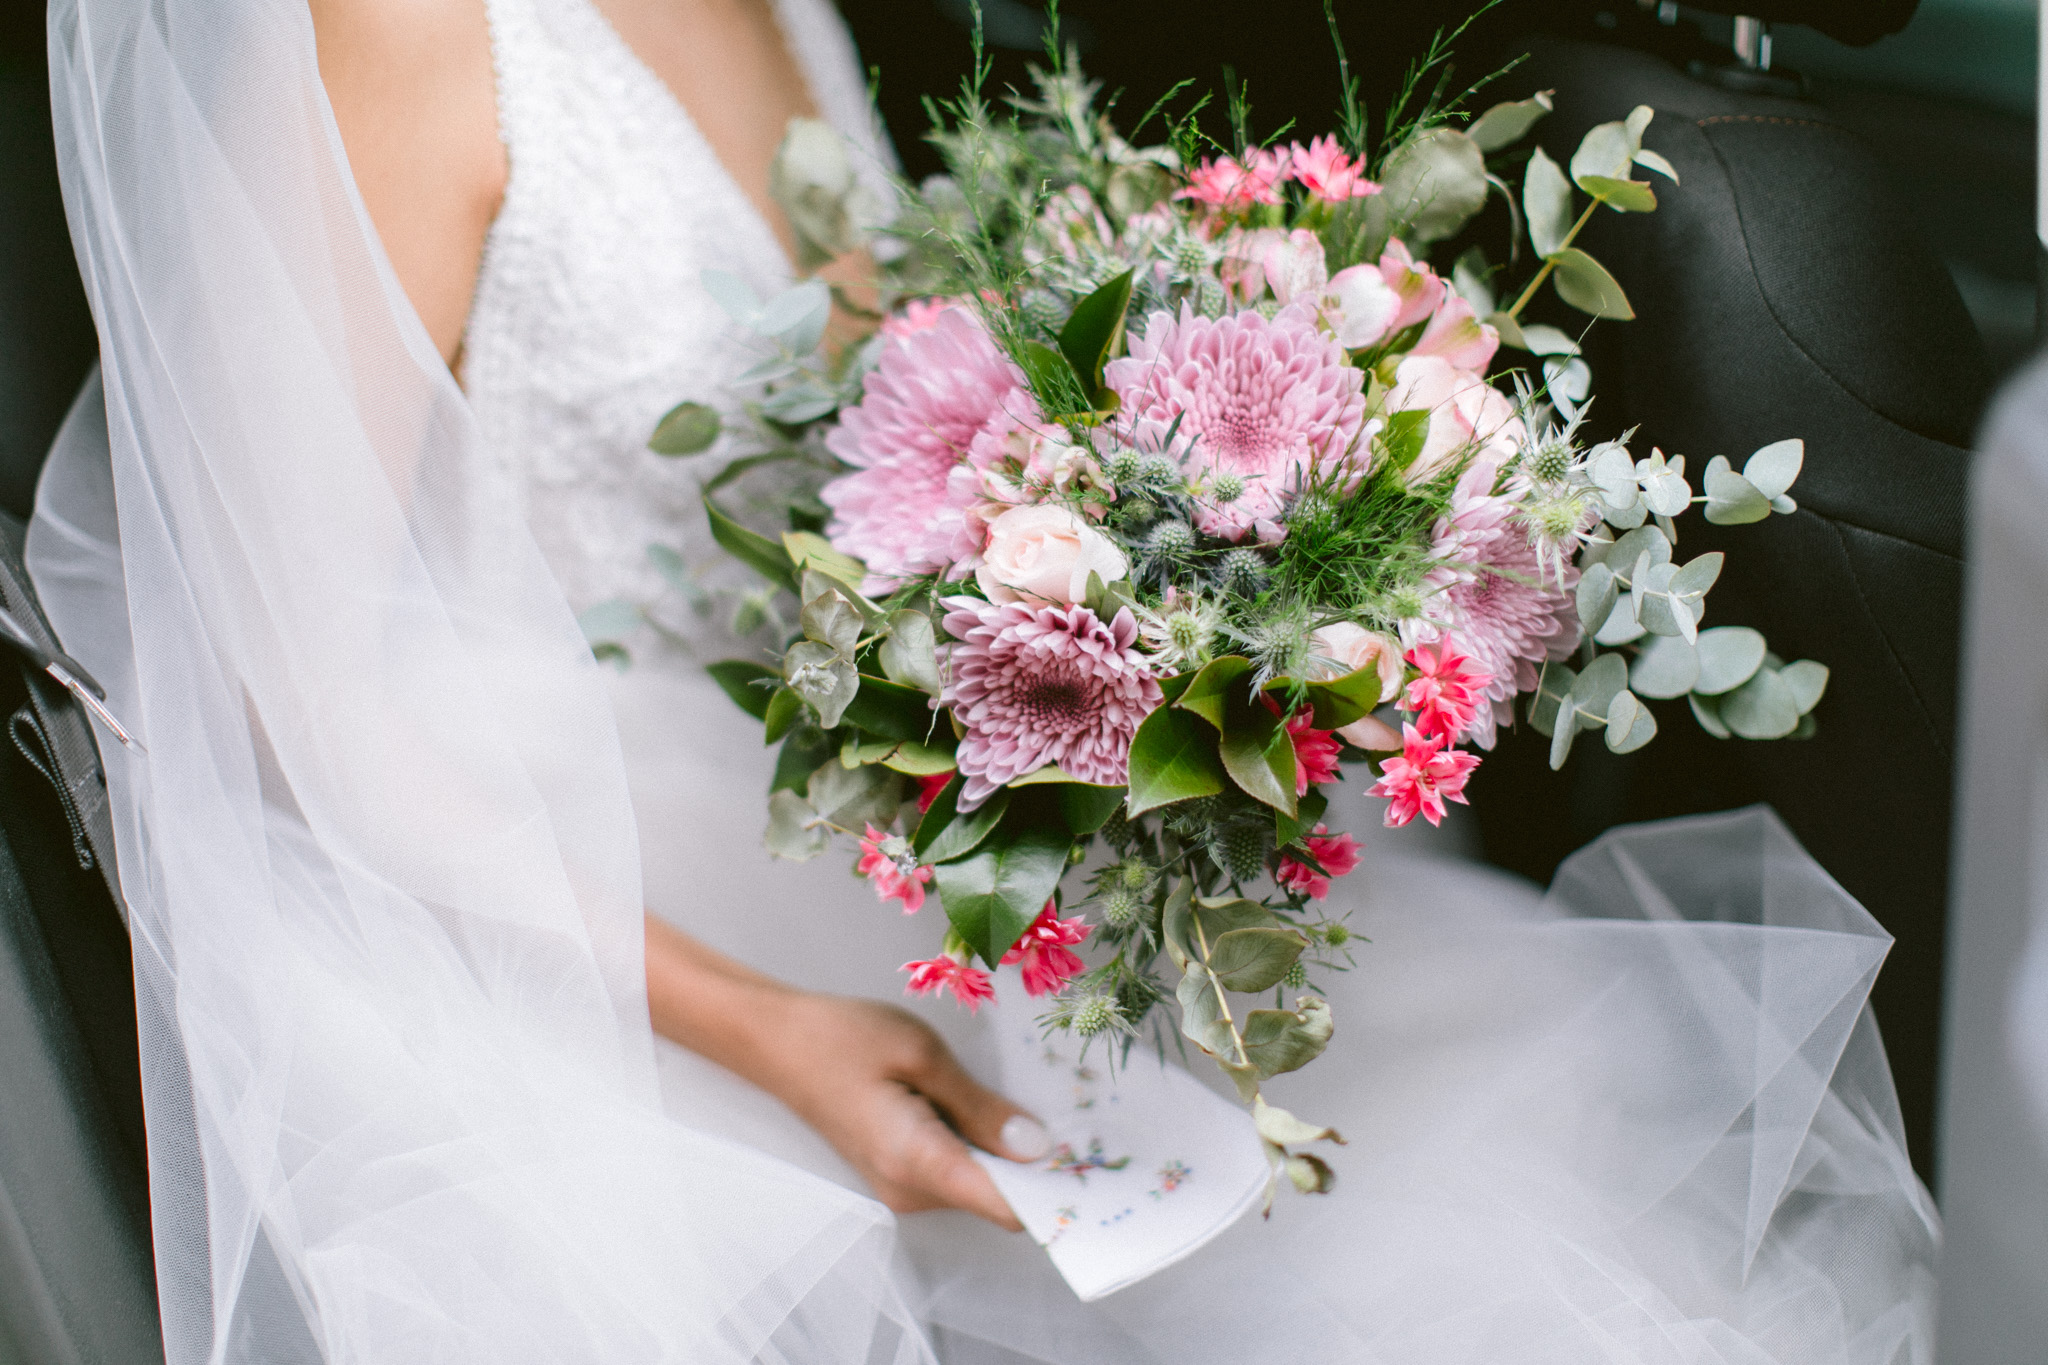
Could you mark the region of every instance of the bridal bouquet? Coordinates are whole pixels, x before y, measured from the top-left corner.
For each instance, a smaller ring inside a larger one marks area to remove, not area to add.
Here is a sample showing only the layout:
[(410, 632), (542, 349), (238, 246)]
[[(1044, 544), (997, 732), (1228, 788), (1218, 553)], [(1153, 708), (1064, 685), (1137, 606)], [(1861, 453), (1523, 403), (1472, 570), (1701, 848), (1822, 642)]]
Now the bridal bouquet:
[[(1261, 1082), (1315, 1060), (1335, 1023), (1313, 977), (1344, 965), (1354, 937), (1325, 900), (1360, 859), (1355, 839), (1326, 825), (1329, 786), (1354, 766), (1392, 825), (1441, 820), (1503, 727), (1521, 722), (1548, 736), (1553, 767), (1589, 732), (1627, 753), (1657, 733), (1653, 701), (1680, 698), (1713, 735), (1759, 739), (1808, 733), (1827, 669), (1778, 659), (1752, 629), (1701, 625), (1722, 555), (1680, 556), (1676, 519), (1697, 505), (1717, 524), (1788, 512), (1802, 449), (1794, 439), (1688, 474), (1686, 459), (1585, 437), (1589, 375), (1572, 334), (1526, 315), (1632, 317), (1624, 291), (1574, 240), (1593, 213), (1653, 211), (1652, 174), (1677, 177), (1642, 140), (1651, 109), (1588, 132), (1567, 165), (1513, 147), (1550, 108), (1546, 96), (1499, 104), (1463, 123), (1458, 104), (1397, 105), (1376, 143), (1352, 92), (1335, 134), (1261, 146), (1234, 97), (1235, 146), (1206, 145), (1191, 114), (1148, 147), (1121, 136), (1057, 44), (1033, 94), (998, 112), (970, 84), (932, 134), (951, 171), (908, 190), (888, 227), (866, 235), (847, 153), (821, 124), (795, 125), (776, 165), (777, 188), (814, 264), (864, 245), (882, 265), (879, 331), (861, 348), (823, 348), (834, 292), (816, 280), (764, 302), (728, 275), (706, 281), (762, 352), (733, 411), (683, 404), (654, 433), (657, 452), (738, 454), (706, 487), (715, 538), (770, 584), (741, 624), (786, 623), (780, 658), (716, 663), (711, 672), (778, 746), (766, 840), (778, 856), (808, 859), (844, 833), (879, 898), (914, 914), (936, 898), (945, 922), (933, 956), (906, 965), (910, 989), (982, 1002), (997, 964), (1015, 963), (1053, 1028), (1131, 1037), (1170, 999), (1182, 1034), (1226, 1070), (1251, 1106), (1275, 1169), (1307, 1192), (1329, 1187), (1331, 1168), (1301, 1146), (1336, 1134), (1264, 1103)], [(810, 473), (776, 498), (777, 535), (750, 529), (719, 500), (735, 480), (769, 462)], [(1430, 260), (1495, 203), (1515, 248), (1500, 266), (1467, 249), (1446, 274)], [(718, 437), (733, 426), (757, 440), (744, 452)]]

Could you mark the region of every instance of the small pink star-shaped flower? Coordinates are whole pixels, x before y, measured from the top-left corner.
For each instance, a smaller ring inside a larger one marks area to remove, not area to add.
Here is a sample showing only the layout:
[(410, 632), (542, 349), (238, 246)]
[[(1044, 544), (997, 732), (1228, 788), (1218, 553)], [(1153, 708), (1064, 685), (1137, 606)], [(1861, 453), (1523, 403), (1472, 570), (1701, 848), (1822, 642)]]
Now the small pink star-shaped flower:
[(989, 974), (985, 971), (972, 967), (947, 953), (931, 959), (906, 963), (901, 969), (910, 974), (905, 993), (933, 994), (949, 990), (959, 1003), (976, 1013), (982, 1001), (992, 999), (994, 994)]
[(1383, 776), (1368, 793), (1391, 799), (1384, 822), (1389, 827), (1401, 827), (1421, 814), (1433, 825), (1439, 825), (1446, 811), (1445, 800), (1467, 803), (1463, 791), (1471, 772), (1480, 764), (1478, 756), (1445, 747), (1450, 741), (1446, 735), (1425, 735), (1412, 724), (1403, 724), (1404, 752), (1382, 761)]

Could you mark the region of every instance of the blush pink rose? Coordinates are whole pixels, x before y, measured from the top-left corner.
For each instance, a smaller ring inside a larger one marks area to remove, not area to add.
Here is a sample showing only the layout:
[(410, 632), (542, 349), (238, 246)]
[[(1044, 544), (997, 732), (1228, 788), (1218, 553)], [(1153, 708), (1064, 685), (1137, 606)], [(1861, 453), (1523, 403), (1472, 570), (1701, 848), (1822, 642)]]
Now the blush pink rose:
[(991, 602), (1008, 603), (1028, 599), (1068, 606), (1084, 598), (1091, 572), (1107, 583), (1123, 578), (1130, 568), (1124, 554), (1109, 538), (1064, 504), (1050, 503), (1009, 508), (989, 523), (989, 537), (975, 578)]
[[(1314, 652), (1335, 666), (1317, 666), (1313, 671), (1319, 677), (1337, 677), (1365, 668), (1375, 669), (1380, 681), (1379, 702), (1391, 700), (1399, 691), (1405, 673), (1400, 642), (1388, 636), (1372, 632), (1354, 622), (1339, 622), (1317, 629), (1310, 638)], [(1402, 748), (1399, 734), (1378, 718), (1368, 715), (1335, 731), (1338, 735), (1363, 750), (1382, 751)]]
[(1411, 355), (1397, 366), (1395, 383), (1386, 396), (1385, 409), (1388, 413), (1424, 409), (1430, 413), (1424, 446), (1404, 476), (1412, 487), (1444, 472), (1465, 452), (1474, 451), (1473, 465), (1490, 464), (1496, 469), (1524, 445), (1528, 437), (1511, 401), (1476, 373), (1460, 369), (1439, 355)]

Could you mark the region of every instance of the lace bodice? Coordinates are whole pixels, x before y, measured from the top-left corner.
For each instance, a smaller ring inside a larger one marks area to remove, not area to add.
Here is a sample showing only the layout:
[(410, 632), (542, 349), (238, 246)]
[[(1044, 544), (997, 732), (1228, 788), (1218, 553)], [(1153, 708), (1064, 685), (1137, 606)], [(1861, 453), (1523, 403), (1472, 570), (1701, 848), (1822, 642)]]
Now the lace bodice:
[[(488, 238), (464, 344), (463, 381), (488, 445), (498, 453), (538, 540), (575, 610), (620, 597), (646, 602), (662, 593), (663, 581), (646, 556), (650, 543), (669, 545), (694, 562), (712, 557), (697, 492), (699, 464), (666, 460), (647, 451), (646, 438), (664, 411), (685, 398), (725, 406), (724, 385), (752, 361), (699, 281), (705, 268), (731, 270), (763, 294), (788, 285), (792, 267), (768, 223), (727, 172), (678, 100), (589, 0), (488, 0), (497, 81), (500, 128), (511, 166), (502, 206)], [(879, 174), (887, 151), (868, 105), (852, 43), (827, 0), (774, 0), (784, 35), (820, 111), (856, 148), (856, 160)]]

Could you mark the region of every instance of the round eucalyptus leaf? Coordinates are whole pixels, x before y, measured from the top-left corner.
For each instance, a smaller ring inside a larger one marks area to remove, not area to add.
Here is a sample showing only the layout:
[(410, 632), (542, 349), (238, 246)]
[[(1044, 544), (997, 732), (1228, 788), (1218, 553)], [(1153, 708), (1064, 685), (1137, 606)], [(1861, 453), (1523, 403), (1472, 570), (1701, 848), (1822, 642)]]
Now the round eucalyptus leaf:
[(1522, 199), (1531, 242), (1538, 257), (1546, 257), (1561, 249), (1572, 222), (1572, 189), (1562, 170), (1538, 147), (1533, 150), (1525, 174)]
[(1554, 277), (1557, 294), (1567, 304), (1594, 317), (1625, 320), (1634, 318), (1634, 311), (1624, 292), (1604, 266), (1578, 247), (1568, 247), (1548, 258), (1555, 267)]
[(1648, 632), (1636, 615), (1631, 598), (1622, 598), (1600, 629), (1593, 636), (1597, 644), (1610, 647), (1628, 644), (1642, 638)]
[(1578, 355), (1581, 349), (1578, 342), (1562, 329), (1545, 324), (1527, 324), (1519, 328), (1524, 343), (1521, 348), (1538, 355)]
[(1538, 732), (1547, 736), (1552, 735), (1562, 698), (1573, 688), (1577, 674), (1565, 664), (1547, 661), (1540, 673), (1536, 689), (1531, 695), (1528, 710), (1530, 722)]
[[(1622, 655), (1610, 653), (1597, 656), (1581, 673), (1572, 687), (1578, 708), (1595, 716), (1604, 716), (1614, 697), (1626, 687), (1628, 679), (1628, 664)], [(1601, 723), (1586, 720), (1582, 715), (1578, 729)]]
[(1583, 571), (1576, 593), (1576, 607), (1583, 627), (1589, 634), (1598, 631), (1613, 610), (1618, 596), (1618, 588), (1615, 574), (1603, 563), (1595, 563)]
[(1649, 553), (1652, 565), (1671, 561), (1671, 544), (1661, 529), (1653, 526), (1642, 526), (1618, 538), (1605, 558), (1610, 565), (1625, 565), (1633, 567), (1646, 549)]
[(1796, 437), (1772, 443), (1757, 450), (1745, 464), (1742, 472), (1745, 479), (1769, 500), (1785, 494), (1800, 473), (1803, 463), (1803, 441)]
[(1714, 551), (1694, 558), (1681, 567), (1671, 582), (1670, 590), (1680, 596), (1695, 599), (1702, 597), (1709, 591), (1717, 580), (1725, 560), (1724, 552)]
[(1603, 494), (1601, 505), (1603, 520), (1610, 526), (1623, 531), (1629, 531), (1643, 526), (1648, 516), (1648, 509), (1638, 500), (1632, 499), (1625, 509), (1616, 509), (1606, 503)]
[(1798, 510), (1798, 503), (1788, 495), (1781, 494), (1771, 498), (1770, 503), (1772, 510), (1782, 515), (1790, 515)]
[(722, 424), (718, 413), (707, 405), (695, 402), (685, 402), (672, 409), (661, 418), (648, 442), (650, 449), (665, 456), (683, 456), (702, 452), (715, 443), (721, 431)]
[(1585, 134), (1570, 160), (1570, 173), (1573, 180), (1585, 189), (1585, 177), (1626, 178), (1636, 145), (1625, 122), (1616, 121), (1594, 126)]
[(1690, 692), (1700, 677), (1700, 659), (1698, 647), (1674, 636), (1659, 636), (1648, 642), (1634, 660), (1630, 672), (1630, 687), (1642, 696), (1659, 699), (1674, 699)]
[(1490, 153), (1500, 150), (1518, 141), (1542, 118), (1552, 109), (1551, 92), (1543, 91), (1528, 99), (1499, 103), (1487, 109), (1467, 129), (1468, 134), (1483, 152)]
[(1748, 681), (1762, 665), (1766, 651), (1766, 641), (1760, 633), (1750, 628), (1737, 626), (1721, 626), (1701, 632), (1696, 646), (1700, 662), (1700, 674), (1692, 691), (1709, 696), (1726, 693)]
[(1619, 510), (1633, 505), (1637, 495), (1637, 483), (1634, 464), (1625, 448), (1616, 444), (1607, 444), (1596, 449), (1586, 464), (1587, 474), (1602, 492), (1610, 506)]
[(823, 852), (829, 843), (830, 831), (821, 824), (817, 811), (804, 798), (786, 788), (773, 793), (769, 800), (769, 820), (763, 843), (772, 857), (794, 861), (806, 861)]
[(1760, 668), (1746, 683), (1721, 698), (1720, 717), (1733, 733), (1743, 738), (1755, 740), (1777, 739), (1788, 735), (1797, 727), (1800, 715), (1797, 699), (1778, 671)]
[(1695, 692), (1688, 697), (1693, 714), (1702, 728), (1715, 738), (1725, 740), (1731, 738), (1731, 733), (1720, 717), (1719, 697), (1703, 696)]
[(1708, 499), (1705, 508), (1706, 519), (1711, 523), (1719, 525), (1745, 524), (1762, 520), (1770, 514), (1770, 500), (1744, 477), (1724, 467), (1719, 469), (1710, 466), (1702, 483)]
[(1561, 704), (1557, 723), (1552, 736), (1549, 758), (1549, 765), (1553, 771), (1561, 769), (1568, 757), (1579, 726), (1573, 723), (1564, 723), (1564, 717), (1577, 703), (1572, 694), (1567, 694)]
[(1643, 499), (1653, 513), (1660, 516), (1674, 517), (1684, 512), (1690, 504), (1692, 490), (1681, 474), (1666, 469), (1652, 474), (1642, 482)]
[(1778, 673), (1791, 691), (1802, 715), (1811, 712), (1823, 696), (1830, 676), (1830, 669), (1814, 660), (1801, 660), (1785, 665)]
[(1463, 131), (1439, 126), (1411, 139), (1390, 155), (1382, 179), (1381, 199), (1397, 218), (1406, 218), (1408, 231), (1403, 235), (1425, 244), (1453, 235), (1483, 207), (1488, 191), (1484, 155), (1476, 143)]
[(1630, 692), (1625, 690), (1616, 695), (1609, 708), (1605, 739), (1608, 748), (1615, 753), (1630, 753), (1647, 745), (1656, 735), (1655, 715)]
[(1817, 732), (1817, 721), (1810, 712), (1801, 716), (1798, 726), (1787, 738), (1793, 740), (1807, 740), (1813, 738)]

